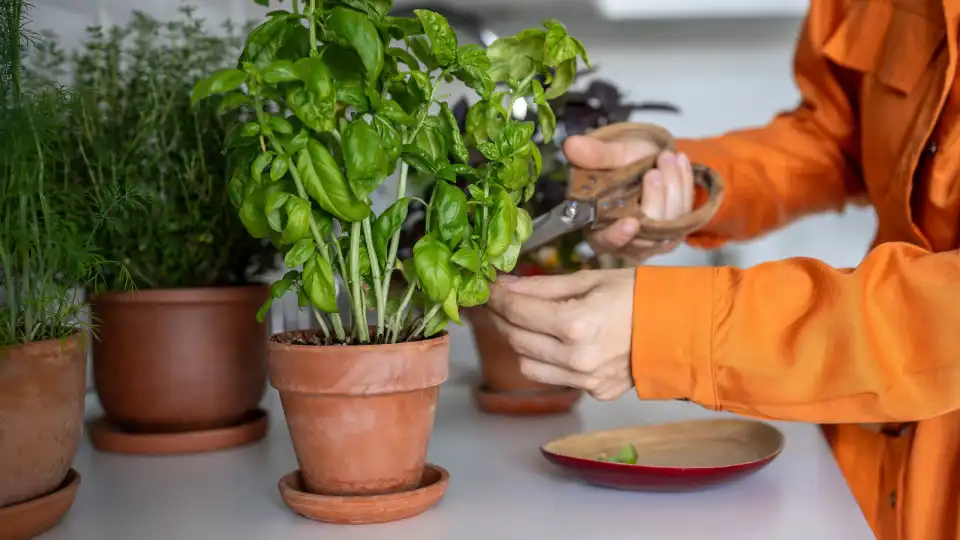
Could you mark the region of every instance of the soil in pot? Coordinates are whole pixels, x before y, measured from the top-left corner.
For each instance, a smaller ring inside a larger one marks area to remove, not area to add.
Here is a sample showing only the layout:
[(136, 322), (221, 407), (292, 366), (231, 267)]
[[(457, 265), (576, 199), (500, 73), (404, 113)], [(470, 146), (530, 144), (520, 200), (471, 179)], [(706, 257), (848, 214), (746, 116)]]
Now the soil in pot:
[(474, 393), (478, 406), (485, 411), (498, 414), (544, 414), (566, 412), (578, 401), (581, 391), (559, 386), (545, 384), (527, 379), (520, 369), (519, 357), (501, 333), (497, 330), (487, 309), (481, 307), (465, 311), (473, 330), (481, 368), (481, 383)]
[(300, 468), (300, 475), (304, 491), (318, 495), (371, 497), (414, 490), (420, 487), (440, 386), (448, 378), (449, 338), (446, 334), (428, 340), (388, 345), (334, 346), (297, 345), (292, 343), (311, 342), (316, 332), (287, 332), (273, 337), (268, 343), (270, 383), (278, 390)]
[(52, 494), (64, 483), (78, 448), (82, 429), (86, 383), (86, 357), (83, 336), (75, 335), (67, 338), (32, 343), (0, 350), (0, 480), (0, 507), (8, 508)]
[(97, 295), (91, 304), (99, 325), (93, 351), (94, 383), (107, 420), (117, 429), (131, 435), (195, 432), (243, 427), (256, 409), (266, 389), (266, 327), (256, 321), (256, 313), (270, 291), (266, 284), (236, 287), (138, 291)]

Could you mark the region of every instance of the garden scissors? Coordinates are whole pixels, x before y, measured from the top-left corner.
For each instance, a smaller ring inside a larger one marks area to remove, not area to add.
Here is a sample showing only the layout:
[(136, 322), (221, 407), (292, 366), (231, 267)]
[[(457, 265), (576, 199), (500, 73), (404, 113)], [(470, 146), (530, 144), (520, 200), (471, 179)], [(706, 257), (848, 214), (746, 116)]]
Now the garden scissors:
[[(593, 229), (603, 228), (622, 218), (637, 218), (641, 224), (637, 238), (654, 241), (668, 241), (681, 238), (705, 226), (718, 211), (723, 195), (723, 181), (715, 171), (701, 165), (693, 164), (695, 184), (706, 190), (707, 200), (692, 212), (675, 220), (661, 221), (649, 219), (640, 208), (643, 175), (656, 166), (657, 155), (653, 155), (616, 170), (589, 170), (572, 167), (566, 191), (566, 201), (533, 221), (533, 233), (521, 247), (521, 254), (537, 249), (561, 236), (589, 226)], [(675, 139), (664, 129), (650, 124), (615, 123), (596, 130), (589, 135), (604, 140), (627, 136), (651, 140), (664, 151), (676, 149)]]

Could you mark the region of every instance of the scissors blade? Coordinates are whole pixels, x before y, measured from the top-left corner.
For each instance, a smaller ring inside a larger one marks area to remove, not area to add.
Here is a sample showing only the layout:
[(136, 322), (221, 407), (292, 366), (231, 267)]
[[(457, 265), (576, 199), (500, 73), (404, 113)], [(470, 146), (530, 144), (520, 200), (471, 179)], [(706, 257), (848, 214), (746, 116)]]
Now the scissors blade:
[(561, 236), (578, 230), (593, 222), (595, 218), (595, 210), (590, 204), (573, 201), (568, 201), (559, 205), (547, 213), (537, 217), (533, 222), (533, 232), (520, 248), (521, 255), (541, 247)]

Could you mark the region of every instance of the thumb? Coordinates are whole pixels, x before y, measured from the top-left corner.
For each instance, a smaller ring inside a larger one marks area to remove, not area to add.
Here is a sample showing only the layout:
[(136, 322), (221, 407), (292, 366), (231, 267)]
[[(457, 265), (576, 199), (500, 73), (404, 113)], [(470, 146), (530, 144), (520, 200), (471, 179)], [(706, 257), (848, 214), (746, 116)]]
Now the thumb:
[(590, 136), (579, 135), (568, 138), (564, 145), (564, 152), (568, 160), (574, 167), (595, 170), (614, 169), (628, 165), (640, 159), (659, 153), (660, 149), (652, 141), (642, 138), (624, 138), (606, 141)]
[(579, 297), (583, 296), (595, 287), (599, 281), (598, 271), (581, 271), (570, 274), (550, 275), (526, 277), (505, 281), (498, 280), (491, 288), (502, 288), (511, 292), (539, 298), (546, 300), (561, 300)]

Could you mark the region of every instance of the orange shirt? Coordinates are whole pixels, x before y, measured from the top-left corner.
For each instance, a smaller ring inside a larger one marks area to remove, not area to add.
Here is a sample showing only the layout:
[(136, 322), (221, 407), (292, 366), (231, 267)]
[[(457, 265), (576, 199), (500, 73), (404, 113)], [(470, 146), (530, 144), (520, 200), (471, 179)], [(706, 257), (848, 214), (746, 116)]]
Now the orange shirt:
[(869, 202), (877, 209), (879, 224), (873, 249), (856, 269), (834, 269), (817, 260), (798, 258), (763, 264), (748, 269), (641, 267), (637, 269), (632, 363), (637, 393), (643, 399), (691, 399), (704, 407), (758, 417), (823, 423), (825, 433), (867, 519), (881, 540), (960, 540), (960, 178), (960, 87), (956, 87), (960, 16), (960, 0), (814, 0), (798, 40), (794, 75), (803, 98), (797, 109), (780, 115), (767, 126), (679, 144), (693, 160), (714, 167), (727, 181), (726, 199), (714, 222), (689, 240), (691, 244), (713, 248), (727, 241), (751, 239), (813, 212), (838, 211), (853, 200)]

